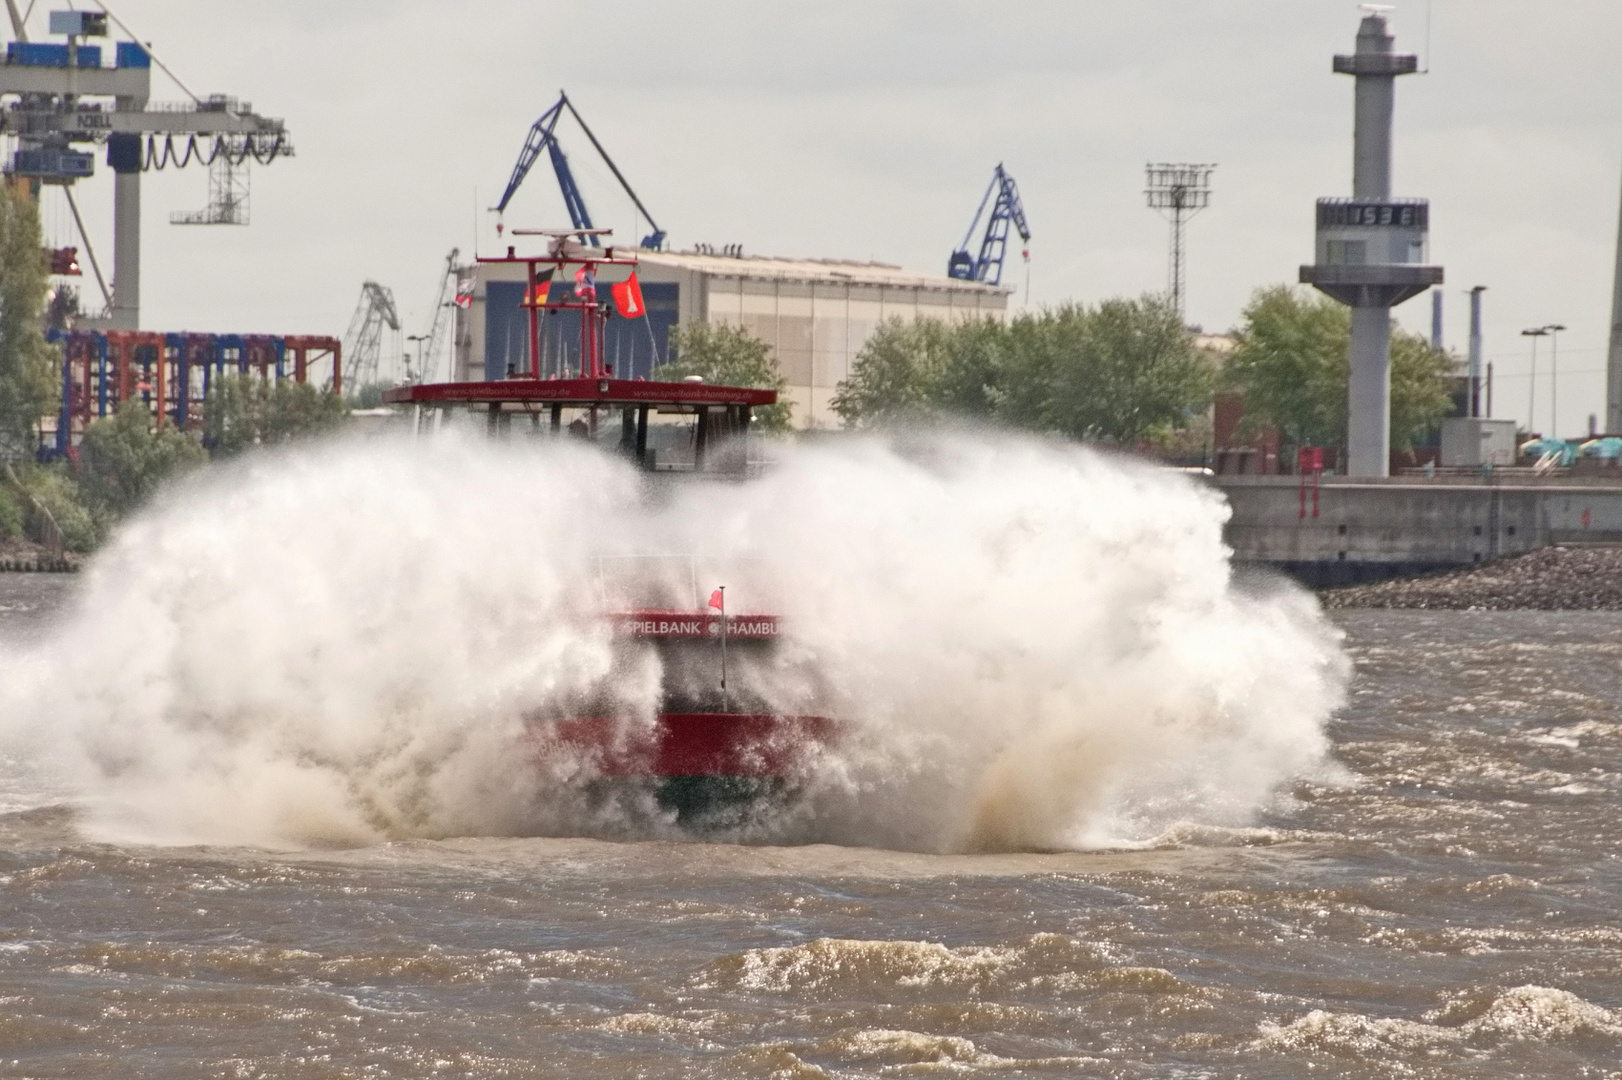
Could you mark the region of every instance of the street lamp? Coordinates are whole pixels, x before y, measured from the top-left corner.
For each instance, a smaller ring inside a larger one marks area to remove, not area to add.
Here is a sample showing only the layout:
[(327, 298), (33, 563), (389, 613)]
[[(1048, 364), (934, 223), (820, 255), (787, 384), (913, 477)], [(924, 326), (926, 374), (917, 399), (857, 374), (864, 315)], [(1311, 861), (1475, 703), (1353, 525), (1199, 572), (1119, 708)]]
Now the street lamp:
[(1532, 337), (1531, 373), (1529, 380), (1528, 425), (1529, 429), (1535, 425), (1535, 388), (1537, 347), (1538, 339), (1549, 334), (1548, 327), (1529, 328), (1522, 331), (1522, 336)]
[(1558, 425), (1557, 414), (1557, 355), (1558, 333), (1566, 329), (1565, 325), (1555, 324), (1549, 324), (1542, 328), (1551, 336), (1551, 432), (1557, 432)]

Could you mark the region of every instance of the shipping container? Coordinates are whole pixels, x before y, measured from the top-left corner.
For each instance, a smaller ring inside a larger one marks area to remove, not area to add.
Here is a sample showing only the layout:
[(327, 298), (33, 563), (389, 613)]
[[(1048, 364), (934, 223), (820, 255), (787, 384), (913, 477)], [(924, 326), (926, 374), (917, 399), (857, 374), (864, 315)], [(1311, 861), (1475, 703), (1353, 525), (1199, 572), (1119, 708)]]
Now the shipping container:
[(150, 68), (151, 64), (150, 57), (144, 48), (138, 43), (131, 41), (122, 41), (116, 43), (115, 59), (117, 68)]
[[(29, 66), (57, 67), (64, 68), (68, 66), (69, 48), (64, 44), (23, 42), (12, 41), (7, 44), (7, 63)], [(80, 45), (77, 52), (78, 66), (82, 68), (101, 67), (101, 46)]]
[(87, 153), (49, 148), (18, 150), (13, 157), (11, 172), (17, 175), (44, 178), (83, 178), (93, 175), (93, 156)]

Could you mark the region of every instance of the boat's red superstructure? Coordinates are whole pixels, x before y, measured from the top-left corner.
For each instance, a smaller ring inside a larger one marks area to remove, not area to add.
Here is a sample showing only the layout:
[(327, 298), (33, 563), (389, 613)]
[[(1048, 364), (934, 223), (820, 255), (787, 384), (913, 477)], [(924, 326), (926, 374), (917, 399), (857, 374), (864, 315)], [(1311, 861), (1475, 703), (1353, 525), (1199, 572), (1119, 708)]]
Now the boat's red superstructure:
[[(834, 724), (828, 717), (756, 711), (678, 711), (677, 693), (667, 692), (662, 709), (651, 728), (631, 728), (612, 716), (592, 716), (564, 719), (550, 724), (542, 737), (543, 747), (588, 758), (595, 772), (606, 777), (723, 777), (782, 778), (795, 776), (808, 766), (813, 755), (834, 736)], [(736, 655), (773, 648), (782, 631), (782, 621), (776, 615), (752, 614), (735, 616), (662, 610), (620, 612), (609, 617), (618, 641), (697, 644), (697, 662), (716, 670), (723, 636)], [(694, 652), (688, 649), (687, 663), (694, 663)], [(667, 686), (675, 672), (666, 670)], [(694, 698), (690, 688), (680, 697)]]
[[(566, 757), (585, 766), (587, 774), (612, 780), (647, 779), (660, 783), (660, 802), (674, 807), (682, 818), (793, 785), (835, 735), (837, 726), (828, 717), (778, 711), (757, 680), (726, 680), (729, 649), (738, 674), (768, 672), (783, 626), (777, 615), (635, 608), (607, 613), (618, 648), (629, 656), (646, 649), (657, 651), (664, 681), (659, 711), (653, 725), (586, 708), (579, 715), (532, 719), (530, 733), (541, 758)], [(594, 289), (540, 289), (541, 281), (600, 280), (632, 272), (636, 253), (595, 246), (598, 233), (551, 233), (548, 255), (481, 258), (479, 262), (519, 264), (525, 269), (529, 353), (505, 380), (409, 385), (386, 391), (385, 402), (416, 406), (419, 431), (422, 409), (472, 408), (486, 413), (491, 436), (503, 435), (516, 415), (536, 423), (549, 414), (551, 432), (561, 437), (567, 429), (596, 438), (600, 419), (620, 413), (619, 451), (648, 470), (656, 468), (649, 446), (650, 413), (691, 419), (690, 461), (658, 462), (659, 472), (747, 476), (752, 409), (777, 403), (776, 390), (718, 385), (693, 378), (674, 381), (616, 379), (603, 362), (602, 350), (607, 304), (597, 300)], [(540, 378), (538, 325), (543, 311), (567, 309), (580, 312), (580, 371)], [(565, 428), (564, 411), (575, 412), (577, 420)]]
[[(555, 435), (564, 433), (563, 412), (579, 413), (580, 428), (595, 439), (601, 418), (618, 411), (621, 421), (620, 449), (640, 465), (654, 467), (648, 444), (650, 413), (693, 418), (691, 473), (744, 473), (747, 467), (746, 447), (753, 408), (777, 404), (776, 389), (719, 385), (692, 376), (678, 381), (615, 378), (602, 356), (609, 303), (597, 299), (598, 285), (541, 287), (542, 283), (577, 281), (603, 283), (634, 274), (636, 254), (572, 241), (573, 232), (551, 233), (548, 255), (521, 255), (511, 246), (504, 257), (479, 257), (479, 263), (523, 266), (527, 285), (522, 307), (527, 317), (527, 351), (507, 379), (402, 385), (383, 392), (384, 403), (415, 406), (420, 422), (421, 410), (460, 407), (484, 410), (491, 434), (499, 435), (514, 417), (525, 417), (537, 425), (546, 416)], [(580, 324), (579, 369), (541, 377), (540, 326), (543, 313), (577, 312)], [(607, 230), (585, 230), (578, 235), (594, 238)]]

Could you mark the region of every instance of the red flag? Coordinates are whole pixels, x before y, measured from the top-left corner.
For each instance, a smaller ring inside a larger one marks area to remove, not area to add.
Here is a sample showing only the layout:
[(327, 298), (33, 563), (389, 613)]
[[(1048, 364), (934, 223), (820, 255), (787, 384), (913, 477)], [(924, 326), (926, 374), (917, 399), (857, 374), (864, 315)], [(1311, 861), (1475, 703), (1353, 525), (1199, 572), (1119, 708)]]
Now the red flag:
[(722, 589), (718, 588), (713, 591), (709, 600), (709, 606), (718, 610), (724, 611), (724, 593)]
[(645, 315), (645, 309), (638, 279), (634, 271), (626, 281), (611, 285), (611, 292), (619, 314), (626, 318), (635, 318)]

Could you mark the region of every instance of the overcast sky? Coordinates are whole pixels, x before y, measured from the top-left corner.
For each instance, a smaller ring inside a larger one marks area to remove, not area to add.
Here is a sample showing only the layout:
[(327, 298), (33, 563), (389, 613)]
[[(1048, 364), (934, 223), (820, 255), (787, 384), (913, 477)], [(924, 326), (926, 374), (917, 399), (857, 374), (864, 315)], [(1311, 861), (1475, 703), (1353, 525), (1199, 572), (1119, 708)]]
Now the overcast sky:
[[(702, 241), (759, 254), (874, 259), (941, 273), (999, 160), (1017, 178), (1032, 226), (1029, 302), (1087, 301), (1165, 288), (1167, 224), (1143, 204), (1143, 165), (1149, 160), (1216, 161), (1213, 206), (1190, 225), (1189, 320), (1212, 330), (1233, 327), (1254, 288), (1291, 280), (1311, 256), (1313, 200), (1350, 192), (1352, 79), (1330, 73), (1331, 54), (1352, 51), (1359, 9), (1345, 0), (1066, 0), (1015, 2), (428, 3), (405, 0), (115, 0), (114, 9), (197, 94), (230, 93), (287, 122), (298, 155), (253, 170), (250, 227), (172, 227), (168, 214), (206, 204), (206, 169), (146, 175), (142, 325), (147, 328), (342, 334), (367, 277), (393, 288), (411, 333), (423, 332), (447, 250), (495, 247), (491, 206), (501, 193), (529, 126), (564, 87), (679, 249)], [(1574, 432), (1603, 407), (1603, 371), (1622, 173), (1622, 8), (1612, 0), (1433, 0), (1428, 73), (1398, 80), (1394, 193), (1432, 200), (1432, 260), (1446, 266), (1447, 343), (1465, 345), (1468, 286), (1486, 284), (1486, 354), (1496, 367), (1495, 414), (1527, 418), (1528, 326), (1560, 322), (1560, 426)], [(631, 206), (574, 127), (562, 135), (597, 223), (634, 236)], [(508, 227), (567, 224), (554, 180), (542, 162), (508, 210)], [(110, 268), (111, 181), (102, 162), (79, 194), (104, 263)], [(1393, 14), (1399, 51), (1427, 52), (1427, 4), (1414, 0)], [(1404, 324), (1429, 333), (1429, 295), (1398, 309)], [(1548, 426), (1547, 345), (1540, 357), (1536, 427)], [(64, 207), (45, 207), (56, 243), (74, 243)], [(1015, 256), (1005, 277), (1025, 302), (1025, 275)], [(155, 100), (183, 97), (155, 71)], [(51, 0), (40, 0), (30, 24), (41, 33)]]

